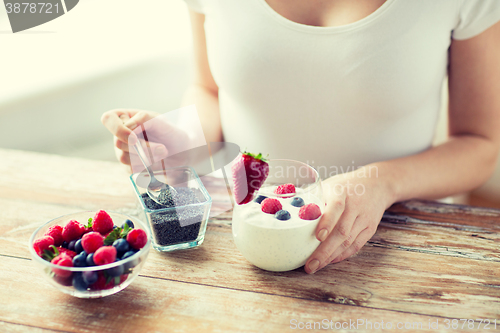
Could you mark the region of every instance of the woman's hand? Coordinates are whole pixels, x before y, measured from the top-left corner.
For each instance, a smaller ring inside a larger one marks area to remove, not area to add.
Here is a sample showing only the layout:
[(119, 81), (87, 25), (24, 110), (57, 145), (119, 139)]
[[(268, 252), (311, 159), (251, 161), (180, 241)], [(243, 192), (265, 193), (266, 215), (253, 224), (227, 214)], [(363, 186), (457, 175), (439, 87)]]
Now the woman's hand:
[[(130, 149), (129, 145), (133, 144), (138, 136), (144, 150), (152, 156), (153, 162), (159, 161), (170, 155), (175, 154), (189, 148), (190, 139), (187, 132), (168, 122), (161, 118), (160, 114), (149, 111), (116, 109), (104, 113), (101, 120), (106, 127), (114, 136), (114, 143), (116, 156), (121, 163), (131, 166), (133, 171), (141, 171), (143, 167), (134, 149)], [(147, 142), (141, 138), (147, 139)]]
[(305, 268), (306, 272), (311, 274), (321, 269), (330, 263), (337, 263), (357, 253), (374, 234), (385, 210), (393, 203), (390, 188), (384, 181), (378, 178), (378, 169), (373, 166), (366, 166), (353, 172), (335, 176), (329, 178), (322, 183), (325, 196), (326, 207), (316, 230), (316, 238), (322, 242), (306, 262)]

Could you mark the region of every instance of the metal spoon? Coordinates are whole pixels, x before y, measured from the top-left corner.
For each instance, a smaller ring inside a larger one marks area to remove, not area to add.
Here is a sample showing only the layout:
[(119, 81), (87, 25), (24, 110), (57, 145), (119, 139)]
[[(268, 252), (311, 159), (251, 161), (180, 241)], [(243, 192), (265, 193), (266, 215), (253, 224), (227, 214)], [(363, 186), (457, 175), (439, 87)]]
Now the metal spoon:
[(160, 181), (154, 176), (154, 173), (150, 166), (149, 167), (147, 163), (148, 159), (138, 139), (136, 142), (133, 146), (137, 153), (141, 161), (146, 168), (150, 176), (150, 182), (147, 188), (147, 193), (150, 198), (154, 201), (160, 205), (164, 205), (159, 199), (160, 194), (162, 189), (168, 189), (173, 195), (178, 194), (174, 187)]

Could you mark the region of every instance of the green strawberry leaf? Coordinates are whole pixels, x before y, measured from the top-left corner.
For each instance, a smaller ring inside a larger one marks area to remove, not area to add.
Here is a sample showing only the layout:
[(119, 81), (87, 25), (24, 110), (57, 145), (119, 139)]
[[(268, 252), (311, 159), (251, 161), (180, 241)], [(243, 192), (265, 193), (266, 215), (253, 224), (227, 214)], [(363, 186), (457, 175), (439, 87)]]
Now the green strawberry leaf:
[(50, 262), (57, 256), (60, 254), (57, 248), (53, 245), (50, 246), (50, 247), (52, 251), (48, 250), (44, 250), (42, 256), (43, 259)]
[(257, 160), (260, 160), (267, 163), (268, 157), (270, 155), (263, 156), (263, 154), (262, 153), (256, 154), (251, 153), (247, 151), (245, 151), (241, 154), (247, 155)]
[(89, 218), (88, 221), (88, 223), (86, 227), (89, 228), (93, 227), (92, 226), (93, 219), (91, 218)]
[(111, 233), (106, 237), (104, 241), (104, 245), (108, 246), (113, 244), (114, 241), (120, 238), (121, 238), (121, 228), (118, 227), (118, 228), (113, 229)]
[[(130, 230), (132, 230), (132, 228), (130, 228), (130, 227), (126, 222), (125, 225), (120, 234), (120, 238), (122, 238), (126, 239), (127, 236)], [(116, 229), (120, 229), (122, 228), (118, 228)]]
[(104, 272), (104, 276), (106, 277), (106, 281), (105, 285), (108, 285), (109, 283), (113, 278), (111, 275), (107, 274), (107, 272)]

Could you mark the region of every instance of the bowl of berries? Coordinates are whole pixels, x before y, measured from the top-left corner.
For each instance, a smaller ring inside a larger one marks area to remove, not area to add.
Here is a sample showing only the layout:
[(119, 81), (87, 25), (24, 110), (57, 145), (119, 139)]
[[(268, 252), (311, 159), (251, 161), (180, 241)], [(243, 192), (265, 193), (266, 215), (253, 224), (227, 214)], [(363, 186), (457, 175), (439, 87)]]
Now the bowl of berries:
[(74, 213), (58, 217), (44, 224), (33, 233), (29, 241), (29, 249), (34, 263), (42, 270), (44, 275), (52, 285), (63, 292), (79, 298), (98, 298), (117, 293), (127, 287), (138, 275), (149, 253), (151, 236), (148, 227), (139, 220), (122, 214), (101, 210), (97, 212), (89, 211)]

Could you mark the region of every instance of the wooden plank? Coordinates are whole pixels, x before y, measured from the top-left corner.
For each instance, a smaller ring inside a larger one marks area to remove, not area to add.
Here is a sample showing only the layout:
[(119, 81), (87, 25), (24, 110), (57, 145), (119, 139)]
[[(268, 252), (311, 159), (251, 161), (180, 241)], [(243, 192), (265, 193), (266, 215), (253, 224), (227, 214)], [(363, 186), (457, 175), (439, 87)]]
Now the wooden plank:
[[(40, 333), (57, 332), (57, 331), (39, 328), (40, 327), (29, 326), (22, 324), (17, 324), (0, 321), (0, 332), (5, 333)], [(64, 331), (60, 331), (58, 332), (62, 332)]]
[(473, 226), (492, 229), (499, 233), (500, 229), (500, 211), (499, 209), (461, 205), (453, 205), (432, 201), (411, 200), (402, 203), (398, 203), (389, 208), (389, 212), (400, 215), (404, 215), (424, 220), (439, 222), (449, 223), (451, 227), (461, 228), (459, 226), (465, 226), (469, 227)]
[[(75, 298), (58, 291), (43, 279), (34, 278), (34, 265), (28, 260), (4, 257), (0, 256), (0, 300), (0, 327), (11, 327), (13, 332), (16, 324), (34, 326), (50, 330), (74, 332), (183, 332), (187, 331), (204, 332), (273, 332), (290, 331), (291, 325), (296, 323), (321, 322), (325, 319), (334, 323), (364, 320), (373, 323), (390, 322), (395, 328), (398, 322), (419, 323), (426, 325), (431, 321), (439, 320), (444, 326), (444, 319), (407, 313), (355, 307), (320, 301), (311, 301), (259, 293), (227, 289), (140, 276), (126, 289), (117, 294), (100, 299), (88, 300)], [(370, 329), (360, 325), (360, 331), (381, 331), (374, 329)]]

